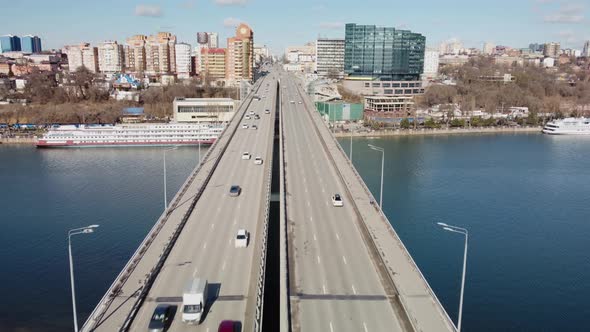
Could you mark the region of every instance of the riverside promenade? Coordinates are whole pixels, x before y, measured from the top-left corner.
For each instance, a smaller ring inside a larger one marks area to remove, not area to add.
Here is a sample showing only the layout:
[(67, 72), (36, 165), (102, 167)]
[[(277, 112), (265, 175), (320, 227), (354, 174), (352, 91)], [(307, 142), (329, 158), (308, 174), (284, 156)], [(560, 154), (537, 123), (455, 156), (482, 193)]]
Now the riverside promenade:
[(356, 131), (351, 134), (350, 132), (336, 131), (334, 134), (335, 137), (350, 137), (351, 135), (354, 137), (366, 137), (389, 136), (409, 136), (432, 135), (449, 135), (472, 134), (502, 134), (507, 133), (511, 134), (518, 133), (541, 133), (543, 127), (479, 127), (477, 128), (466, 128), (432, 129), (428, 129), (424, 128), (420, 129), (384, 129), (382, 130)]

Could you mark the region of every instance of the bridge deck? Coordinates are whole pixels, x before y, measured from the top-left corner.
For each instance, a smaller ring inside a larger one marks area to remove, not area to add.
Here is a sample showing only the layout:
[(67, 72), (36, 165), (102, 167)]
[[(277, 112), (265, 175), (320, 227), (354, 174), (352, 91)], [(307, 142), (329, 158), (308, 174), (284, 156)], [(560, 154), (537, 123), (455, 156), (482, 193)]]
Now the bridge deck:
[[(287, 189), (287, 215), (290, 228), (290, 269), (294, 269), (294, 278), (291, 284), (292, 324), (294, 331), (324, 330), (329, 331), (455, 331), (454, 326), (433, 293), (398, 237), (376, 206), (370, 203), (373, 198), (320, 117), (307, 97), (296, 84), (290, 83), (283, 91), (283, 114), (285, 118), (285, 130)], [(344, 207), (332, 207), (331, 196), (339, 192), (344, 198)]]

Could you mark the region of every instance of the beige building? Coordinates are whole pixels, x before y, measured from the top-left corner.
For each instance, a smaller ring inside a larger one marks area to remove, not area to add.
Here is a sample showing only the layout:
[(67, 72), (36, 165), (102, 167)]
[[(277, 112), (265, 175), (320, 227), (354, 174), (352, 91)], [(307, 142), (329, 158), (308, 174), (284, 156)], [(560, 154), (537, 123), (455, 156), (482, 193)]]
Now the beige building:
[(95, 47), (91, 47), (89, 43), (82, 43), (78, 45), (72, 45), (64, 46), (64, 50), (67, 55), (68, 59), (68, 66), (70, 72), (76, 71), (78, 68), (85, 67), (94, 73), (98, 72), (98, 49)]
[(166, 32), (160, 32), (155, 35), (150, 35), (147, 39), (145, 46), (146, 69), (145, 72), (149, 75), (158, 75), (176, 72), (176, 57), (175, 52), (176, 36)]
[(200, 71), (202, 76), (206, 79), (212, 82), (215, 81), (225, 80), (226, 60), (226, 49), (220, 48), (208, 48), (206, 49), (202, 49), (201, 58), (202, 59)]
[(121, 71), (125, 68), (124, 63), (124, 55), (123, 46), (118, 44), (116, 41), (105, 41), (98, 46), (98, 63), (99, 71), (106, 74), (113, 74)]
[(173, 103), (173, 118), (175, 122), (187, 122), (210, 123), (226, 123), (231, 121), (239, 102), (229, 98), (176, 98)]
[(552, 43), (548, 43), (544, 44), (543, 48), (543, 52), (544, 56), (549, 57), (555, 58), (559, 57), (561, 49), (560, 47), (560, 43), (550, 42)]
[(253, 77), (254, 53), (254, 47), (253, 32), (249, 26), (242, 22), (237, 28), (235, 37), (231, 37), (227, 39), (226, 61), (226, 69), (225, 74), (228, 84), (236, 84), (242, 80), (252, 81)]
[(136, 35), (131, 37), (126, 40), (126, 44), (124, 48), (124, 54), (125, 70), (126, 72), (141, 73), (146, 70), (146, 58), (145, 45), (147, 41), (147, 36), (143, 35)]

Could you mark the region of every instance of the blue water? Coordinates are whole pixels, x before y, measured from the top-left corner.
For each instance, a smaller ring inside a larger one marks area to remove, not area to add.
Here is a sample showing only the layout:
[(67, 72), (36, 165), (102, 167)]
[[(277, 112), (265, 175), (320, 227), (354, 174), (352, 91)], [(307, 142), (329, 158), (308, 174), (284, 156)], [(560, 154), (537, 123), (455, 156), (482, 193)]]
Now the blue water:
[[(457, 320), (464, 242), (464, 236), (442, 230), (434, 223), (441, 222), (469, 228), (469, 247), (463, 313), (463, 331), (588, 331), (590, 327), (590, 245), (590, 138), (570, 137), (551, 137), (538, 134), (377, 138), (353, 140), (353, 162), (378, 200), (379, 194), (381, 153), (368, 149), (367, 143), (385, 147), (384, 195), (383, 202), (385, 212), (453, 320)], [(342, 139), (341, 144), (348, 154), (350, 139)]]
[[(466, 227), (470, 232), (463, 324), (464, 331), (585, 331), (590, 324), (589, 288), (590, 270), (590, 138), (552, 137), (535, 134), (505, 135), (487, 135), (354, 139), (353, 161), (377, 198), (379, 194), (381, 155), (366, 146), (370, 143), (386, 148), (384, 202), (385, 212), (452, 318), (457, 319), (463, 248), (462, 236), (443, 231), (434, 224), (439, 221)], [(79, 319), (81, 325), (163, 210), (162, 148), (142, 148), (38, 150), (33, 147), (0, 146), (0, 260), (3, 265), (0, 275), (0, 331), (66, 331), (72, 328), (66, 233), (68, 229), (93, 224), (101, 225), (95, 234), (74, 236), (73, 240)], [(167, 152), (168, 198), (172, 197), (196, 163), (197, 148), (180, 148)], [(342, 139), (342, 146), (348, 151), (349, 139)]]
[[(69, 229), (95, 224), (101, 225), (96, 232), (72, 237), (79, 324), (81, 325), (162, 212), (163, 208), (163, 148), (40, 149), (0, 145), (0, 235), (2, 271), (0, 275), (0, 331), (69, 331), (73, 329), (67, 246), (67, 233)], [(198, 148), (187, 147), (167, 152), (168, 201), (171, 199), (196, 164), (198, 157)]]

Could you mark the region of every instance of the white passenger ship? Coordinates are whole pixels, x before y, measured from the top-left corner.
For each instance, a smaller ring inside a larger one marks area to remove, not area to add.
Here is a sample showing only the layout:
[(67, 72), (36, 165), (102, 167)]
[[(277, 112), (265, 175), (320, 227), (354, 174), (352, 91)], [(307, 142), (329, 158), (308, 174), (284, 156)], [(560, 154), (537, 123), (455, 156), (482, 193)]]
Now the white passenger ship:
[(216, 124), (156, 123), (138, 124), (98, 125), (62, 125), (52, 127), (43, 137), (38, 140), (37, 147), (87, 147), (110, 146), (159, 146), (213, 144), (223, 130), (224, 125)]
[(561, 120), (554, 120), (547, 123), (543, 129), (542, 132), (546, 134), (557, 135), (590, 135), (590, 118), (566, 118)]

